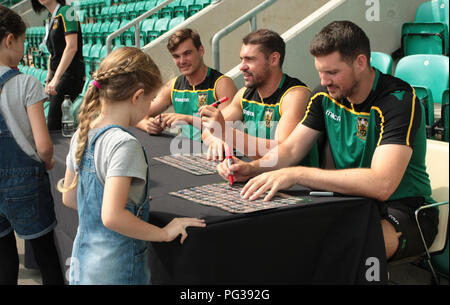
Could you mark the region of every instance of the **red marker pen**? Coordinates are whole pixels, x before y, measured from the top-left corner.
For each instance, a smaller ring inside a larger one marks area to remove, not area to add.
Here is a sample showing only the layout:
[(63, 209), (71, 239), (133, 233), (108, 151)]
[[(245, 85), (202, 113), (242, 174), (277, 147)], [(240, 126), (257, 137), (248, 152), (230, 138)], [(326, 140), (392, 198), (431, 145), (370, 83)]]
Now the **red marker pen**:
[[(221, 104), (227, 101), (228, 101), (229, 98), (226, 96), (225, 96), (211, 104), (210, 106), (217, 107)], [(197, 114), (198, 115), (200, 115), (199, 111)]]
[(224, 97), (223, 97), (217, 101), (212, 104), (211, 105), (211, 106), (216, 107), (218, 107), (220, 104), (225, 102), (228, 101), (229, 98), (226, 96)]
[[(228, 168), (230, 168), (233, 164), (231, 149), (232, 148), (228, 147), (226, 155), (226, 157)], [(234, 181), (234, 175), (232, 171), (230, 171), (230, 174), (228, 176), (229, 185), (232, 186)]]

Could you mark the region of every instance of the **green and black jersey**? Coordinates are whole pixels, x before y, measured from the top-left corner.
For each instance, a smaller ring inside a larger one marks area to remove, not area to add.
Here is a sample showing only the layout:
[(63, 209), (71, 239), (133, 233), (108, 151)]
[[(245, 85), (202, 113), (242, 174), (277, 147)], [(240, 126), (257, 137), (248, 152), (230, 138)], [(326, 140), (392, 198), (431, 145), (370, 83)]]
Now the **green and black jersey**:
[(376, 148), (380, 145), (389, 144), (407, 145), (413, 149), (413, 154), (400, 184), (389, 200), (393, 200), (411, 197), (424, 197), (426, 202), (434, 202), (431, 196), (431, 187), (425, 164), (426, 144), (426, 134), (423, 110), (413, 88), (407, 83), (397, 78), (382, 73), (376, 70), (376, 75), (372, 90), (366, 100), (360, 104), (352, 104), (347, 99), (335, 100), (328, 94), (325, 88), (314, 93), (308, 105), (302, 124), (319, 131), (325, 131), (329, 140), (333, 158), (337, 169), (354, 168), (369, 168)]
[[(191, 86), (187, 80), (186, 76), (182, 75), (178, 76), (174, 82), (171, 92), (171, 98), (174, 109), (176, 113), (184, 114), (193, 116), (197, 115), (199, 108), (205, 105), (209, 105), (213, 103), (218, 99), (216, 93), (216, 86), (218, 82), (222, 77), (226, 77), (221, 73), (209, 67), (205, 78), (199, 85)], [(201, 141), (201, 131), (191, 125), (182, 125), (181, 128), (183, 136), (194, 140)]]
[[(301, 87), (309, 89), (303, 82), (296, 78), (293, 78), (284, 73), (282, 79), (276, 91), (270, 96), (266, 98), (262, 98), (259, 94), (257, 88), (246, 88), (243, 93), (241, 100), (241, 104), (243, 112), (243, 121), (245, 125), (245, 132), (251, 136), (274, 140), (277, 126), (282, 115), (281, 106), (286, 95), (290, 90)], [(316, 145), (311, 151), (308, 156), (304, 158), (300, 164), (310, 166), (318, 166), (318, 151)]]
[(65, 39), (65, 35), (76, 33), (78, 36), (78, 49), (71, 63), (65, 73), (73, 75), (77, 75), (84, 76), (84, 65), (82, 53), (82, 48), (83, 48), (81, 27), (74, 9), (70, 6), (61, 6), (56, 14), (54, 21), (50, 30), (47, 42), (47, 48), (51, 55), (50, 68), (51, 71), (55, 72), (61, 60), (66, 44)]

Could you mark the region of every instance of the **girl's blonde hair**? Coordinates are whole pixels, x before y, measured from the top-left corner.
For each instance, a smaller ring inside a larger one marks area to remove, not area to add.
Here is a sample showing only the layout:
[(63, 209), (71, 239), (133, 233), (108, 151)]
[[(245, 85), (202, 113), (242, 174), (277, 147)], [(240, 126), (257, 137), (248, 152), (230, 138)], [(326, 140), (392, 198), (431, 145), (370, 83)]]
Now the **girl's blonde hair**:
[[(75, 155), (76, 167), (77, 169), (81, 163), (88, 140), (88, 132), (92, 121), (99, 115), (101, 108), (100, 100), (105, 99), (109, 101), (123, 101), (131, 98), (136, 91), (140, 89), (144, 89), (145, 94), (150, 94), (159, 89), (162, 85), (162, 79), (160, 71), (149, 55), (136, 48), (130, 47), (121, 47), (108, 55), (101, 63), (97, 71), (93, 75), (93, 79), (100, 86), (90, 85), (84, 97), (78, 117), (79, 126), (78, 127), (79, 131), (77, 141), (78, 144)], [(75, 188), (78, 182), (79, 171), (76, 170), (76, 175), (71, 185), (66, 188), (64, 186), (64, 178), (59, 181), (57, 187), (60, 192), (66, 192)]]

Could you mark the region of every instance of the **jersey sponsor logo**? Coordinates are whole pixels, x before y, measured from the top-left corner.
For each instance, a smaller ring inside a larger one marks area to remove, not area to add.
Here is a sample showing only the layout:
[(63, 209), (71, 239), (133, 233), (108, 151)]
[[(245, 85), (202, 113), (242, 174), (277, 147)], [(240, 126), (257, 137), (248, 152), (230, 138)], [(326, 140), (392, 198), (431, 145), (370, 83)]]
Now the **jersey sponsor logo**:
[(207, 98), (208, 94), (206, 93), (200, 93), (199, 91), (198, 96), (198, 101), (197, 105), (199, 109), (201, 107), (205, 105), (206, 105)]
[(189, 102), (189, 98), (183, 98), (175, 97), (174, 101), (177, 102), (183, 103), (187, 103)]
[(255, 117), (255, 116), (254, 112), (244, 109), (243, 110), (243, 114), (248, 116)]
[(326, 115), (330, 117), (332, 119), (338, 122), (342, 121), (341, 120), (341, 116), (339, 116), (329, 110), (327, 110), (326, 113)]
[(273, 125), (273, 121), (274, 109), (270, 108), (267, 108), (265, 112), (265, 127), (267, 128), (271, 128)]
[(368, 122), (367, 118), (359, 117), (357, 117), (357, 136), (361, 139), (365, 141), (366, 139), (367, 134)]

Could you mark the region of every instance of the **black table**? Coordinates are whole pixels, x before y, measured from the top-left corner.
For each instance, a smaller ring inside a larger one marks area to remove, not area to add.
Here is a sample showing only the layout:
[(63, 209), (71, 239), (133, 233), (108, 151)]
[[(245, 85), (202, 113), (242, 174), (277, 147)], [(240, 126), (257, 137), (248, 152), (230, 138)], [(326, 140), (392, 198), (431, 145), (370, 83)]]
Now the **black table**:
[[(150, 136), (138, 129), (130, 129), (145, 147), (149, 160), (152, 197), (149, 222), (162, 227), (175, 217), (198, 217), (206, 220), (207, 228), (188, 228), (188, 237), (182, 246), (176, 241), (169, 243), (149, 243), (150, 266), (153, 284), (323, 284), (376, 284), (385, 283), (387, 279), (385, 251), (378, 211), (376, 202), (365, 198), (343, 196), (337, 197), (311, 197), (314, 201), (285, 208), (280, 208), (245, 214), (232, 214), (218, 208), (205, 206), (169, 195), (168, 193), (188, 187), (224, 181), (218, 175), (196, 176), (151, 159), (156, 156), (168, 155), (170, 145), (176, 143), (172, 135)], [(61, 194), (54, 188), (53, 193), (58, 224), (55, 230), (55, 237), (62, 265), (67, 269), (78, 222), (77, 212), (64, 206), (61, 201)], [(66, 156), (68, 152), (70, 140), (54, 133), (52, 139), (55, 146), (55, 168), (49, 173), (53, 186), (64, 176)], [(309, 191), (301, 186), (287, 192), (293, 195), (307, 195)]]

